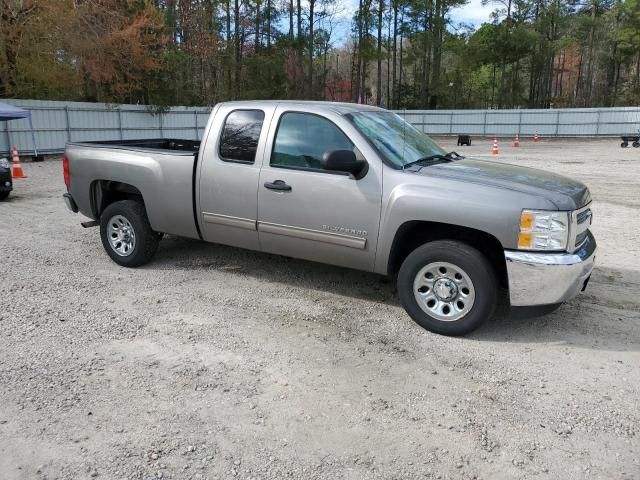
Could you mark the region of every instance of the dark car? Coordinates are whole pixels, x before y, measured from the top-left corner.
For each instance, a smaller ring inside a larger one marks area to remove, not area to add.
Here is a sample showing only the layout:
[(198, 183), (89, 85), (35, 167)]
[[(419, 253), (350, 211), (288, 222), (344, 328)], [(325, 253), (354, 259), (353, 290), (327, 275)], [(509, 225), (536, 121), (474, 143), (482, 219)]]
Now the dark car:
[(5, 200), (9, 195), (12, 189), (12, 183), (11, 166), (9, 162), (6, 158), (0, 158), (0, 201)]

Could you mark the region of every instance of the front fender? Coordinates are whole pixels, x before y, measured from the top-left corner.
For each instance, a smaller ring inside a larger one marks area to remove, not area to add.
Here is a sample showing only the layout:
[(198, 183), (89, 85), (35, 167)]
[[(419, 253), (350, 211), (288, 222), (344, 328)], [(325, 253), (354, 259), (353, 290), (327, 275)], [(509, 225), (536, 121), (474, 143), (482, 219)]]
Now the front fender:
[[(376, 258), (375, 272), (387, 274), (388, 261), (396, 234), (404, 223), (416, 221), (435, 222), (470, 228), (484, 232), (496, 238), (504, 248), (516, 248), (520, 216), (523, 208), (556, 209), (549, 201), (543, 198), (511, 190), (441, 178), (419, 177), (420, 182), (402, 183), (392, 186), (383, 198), (383, 205), (378, 250)], [(398, 173), (406, 179), (410, 174)]]

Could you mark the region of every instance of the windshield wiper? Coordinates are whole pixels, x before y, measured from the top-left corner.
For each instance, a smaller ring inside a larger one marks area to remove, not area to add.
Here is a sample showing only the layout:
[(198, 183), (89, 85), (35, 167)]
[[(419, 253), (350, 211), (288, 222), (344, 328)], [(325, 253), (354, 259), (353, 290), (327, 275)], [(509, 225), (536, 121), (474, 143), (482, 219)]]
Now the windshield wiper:
[(451, 151), (444, 155), (447, 157), (454, 160), (464, 159), (465, 157), (461, 155), (454, 151)]
[(464, 159), (464, 156), (460, 155), (456, 152), (453, 151), (443, 155), (441, 154), (436, 154), (424, 157), (414, 161), (408, 163), (403, 165), (403, 170), (411, 166), (415, 165), (428, 166), (443, 162), (450, 162), (454, 160)]

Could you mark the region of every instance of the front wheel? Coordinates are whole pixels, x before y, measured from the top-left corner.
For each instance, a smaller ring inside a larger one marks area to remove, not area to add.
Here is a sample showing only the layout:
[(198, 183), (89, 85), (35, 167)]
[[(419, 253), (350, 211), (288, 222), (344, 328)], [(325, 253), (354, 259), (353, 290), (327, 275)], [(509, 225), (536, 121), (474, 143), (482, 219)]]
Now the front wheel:
[(639, 148), (640, 146), (640, 142), (638, 141), (634, 141), (632, 144), (633, 147), (635, 148)]
[(2, 201), (8, 198), (10, 194), (10, 191), (3, 191), (1, 192), (0, 193), (0, 201)]
[(424, 328), (436, 333), (454, 336), (467, 334), (478, 328), (483, 322), (493, 316), (497, 304), (498, 290), (496, 275), (492, 266), (483, 254), (474, 248), (462, 242), (445, 240), (430, 242), (414, 250), (403, 262), (398, 275), (398, 291), (402, 305), (414, 321)]
[(158, 234), (152, 230), (147, 217), (144, 205), (140, 202), (132, 200), (124, 200), (110, 204), (102, 213), (100, 217), (100, 233), (104, 248), (113, 261), (122, 266), (129, 267), (137, 267), (149, 262), (156, 252), (160, 240)]

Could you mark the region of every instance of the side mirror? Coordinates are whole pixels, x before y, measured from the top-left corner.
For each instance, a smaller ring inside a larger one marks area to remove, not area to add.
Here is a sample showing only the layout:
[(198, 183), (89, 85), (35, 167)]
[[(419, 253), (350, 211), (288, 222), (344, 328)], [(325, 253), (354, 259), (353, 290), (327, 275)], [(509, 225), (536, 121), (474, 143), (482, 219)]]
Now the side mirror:
[(352, 174), (357, 179), (362, 178), (366, 173), (368, 165), (365, 159), (358, 159), (353, 151), (349, 150), (332, 150), (324, 153), (322, 160), (323, 169), (332, 171), (345, 172)]

